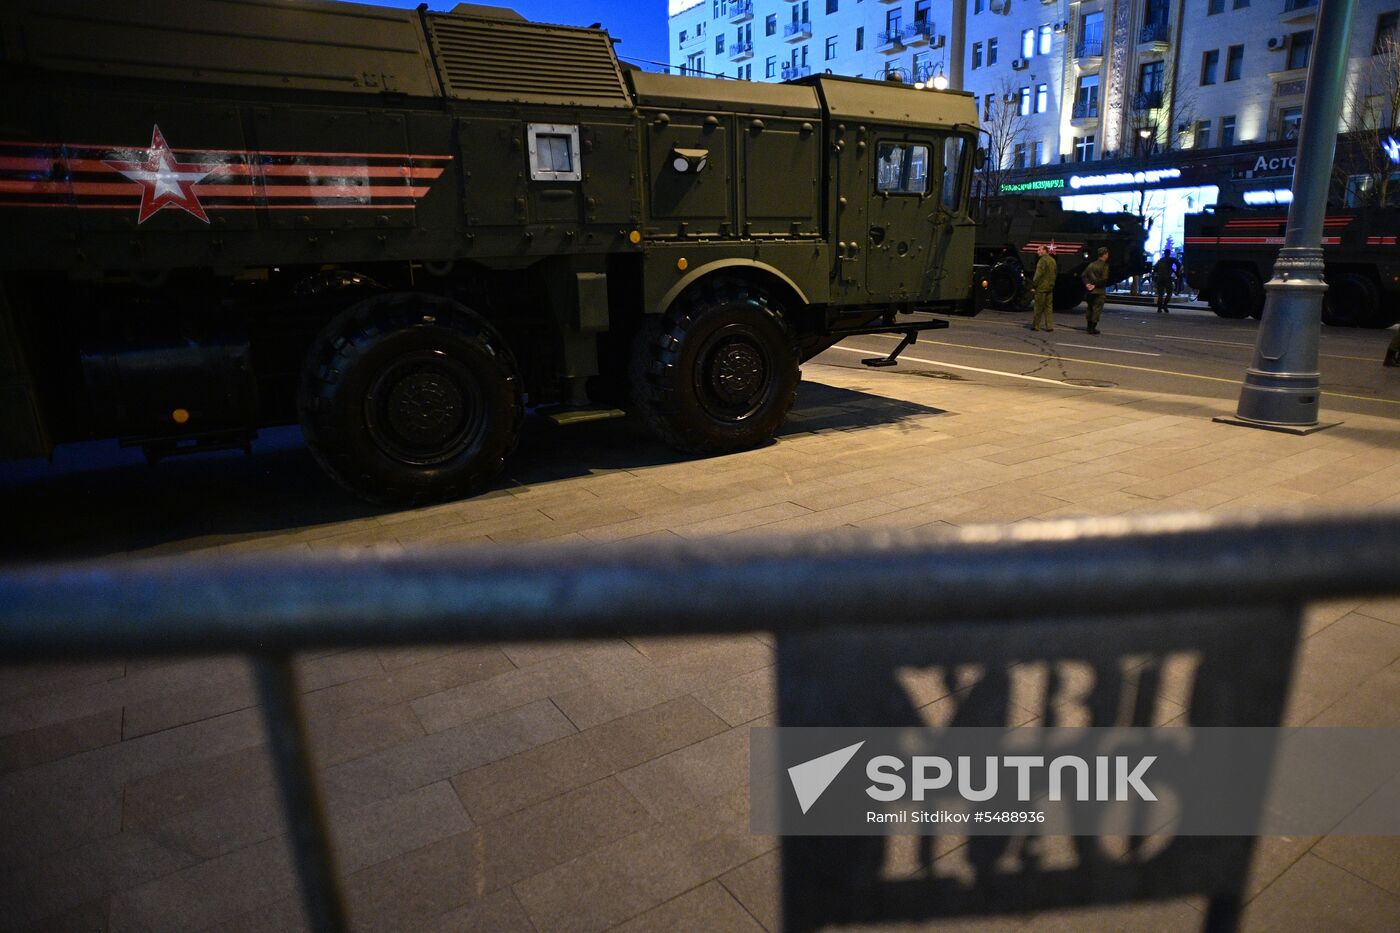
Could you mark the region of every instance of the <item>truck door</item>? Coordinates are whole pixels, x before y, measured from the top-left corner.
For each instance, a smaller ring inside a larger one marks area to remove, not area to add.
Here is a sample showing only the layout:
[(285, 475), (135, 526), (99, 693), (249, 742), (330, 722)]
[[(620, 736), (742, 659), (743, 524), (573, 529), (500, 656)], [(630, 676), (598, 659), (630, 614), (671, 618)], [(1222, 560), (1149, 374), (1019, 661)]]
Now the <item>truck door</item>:
[(913, 300), (924, 293), (924, 272), (931, 255), (931, 222), (935, 213), (935, 203), (930, 200), (936, 156), (932, 139), (877, 134), (874, 145), (868, 149), (872, 163), (868, 213), (866, 279), (869, 298), (881, 300)]
[(960, 293), (960, 284), (949, 280), (946, 270), (970, 268), (974, 251), (976, 227), (968, 208), (968, 178), (971, 162), (970, 140), (965, 136), (950, 135), (942, 138), (937, 147), (938, 167), (931, 201), (936, 203), (925, 280), (925, 298), (952, 297)]

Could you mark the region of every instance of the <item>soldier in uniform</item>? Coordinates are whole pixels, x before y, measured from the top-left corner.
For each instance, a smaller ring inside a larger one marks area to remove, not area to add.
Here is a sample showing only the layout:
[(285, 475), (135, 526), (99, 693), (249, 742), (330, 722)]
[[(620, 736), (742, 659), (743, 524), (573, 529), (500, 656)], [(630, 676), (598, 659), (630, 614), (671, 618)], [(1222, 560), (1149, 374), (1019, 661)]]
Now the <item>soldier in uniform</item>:
[(1152, 268), (1152, 277), (1156, 298), (1156, 309), (1158, 313), (1169, 313), (1169, 301), (1173, 295), (1175, 284), (1180, 271), (1180, 262), (1172, 255), (1172, 248), (1168, 246)]
[(1109, 277), (1108, 259), (1109, 253), (1108, 248), (1101, 247), (1094, 262), (1090, 263), (1082, 275), (1082, 280), (1088, 290), (1087, 303), (1087, 333), (1092, 335), (1099, 334), (1098, 324), (1106, 298), (1106, 289)]
[(1057, 264), (1051, 256), (1047, 246), (1042, 245), (1037, 248), (1038, 259), (1033, 278), (1034, 310), (1032, 330), (1040, 330), (1042, 326), (1045, 331), (1053, 331), (1053, 291), (1058, 272)]

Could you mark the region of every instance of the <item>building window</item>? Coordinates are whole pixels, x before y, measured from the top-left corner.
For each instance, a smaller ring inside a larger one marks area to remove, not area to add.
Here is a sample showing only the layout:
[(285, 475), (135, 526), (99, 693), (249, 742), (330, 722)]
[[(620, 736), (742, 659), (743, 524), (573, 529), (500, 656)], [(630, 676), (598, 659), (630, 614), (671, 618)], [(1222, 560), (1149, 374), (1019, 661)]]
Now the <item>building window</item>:
[(1227, 116), (1222, 118), (1221, 122), (1220, 143), (1220, 147), (1229, 147), (1234, 145), (1235, 141), (1234, 137), (1235, 131), (1235, 116)]
[(1286, 68), (1290, 70), (1306, 68), (1308, 66), (1313, 36), (1312, 29), (1290, 34), (1289, 41)]
[(1036, 86), (1035, 101), (1035, 113), (1044, 113), (1048, 108), (1048, 84), (1040, 84)]
[(1019, 92), (1020, 102), (1020, 111), (1021, 115), (1030, 115), (1032, 103), (1032, 92), (1030, 87), (1022, 87)]
[(1095, 148), (1095, 136), (1090, 135), (1082, 137), (1076, 137), (1074, 141), (1075, 162), (1086, 162), (1093, 161)]
[(1087, 56), (1093, 57), (1102, 55), (1103, 45), (1103, 13), (1099, 11), (1084, 15), (1081, 21), (1079, 44), (1075, 54), (1081, 57)]
[(1013, 160), (1013, 169), (1024, 170), (1027, 166), (1027, 149), (1025, 143), (1014, 143)]
[(825, 60), (829, 61), (835, 58), (837, 53), (837, 37), (833, 36), (826, 39), (825, 50)]
[(1250, 4), (1250, 0), (1233, 0), (1233, 9), (1249, 8)]
[(858, 27), (856, 31), (855, 44), (855, 51), (862, 51), (864, 47), (864, 27)]
[(1051, 53), (1052, 35), (1052, 28), (1049, 24), (1040, 26), (1039, 31), (1039, 40), (1038, 51), (1040, 55), (1047, 55)]
[(809, 63), (808, 59), (809, 51), (809, 46), (805, 44), (800, 47), (800, 62), (801, 66), (806, 67)]
[(1393, 11), (1380, 14), (1377, 18), (1377, 24), (1373, 44), (1372, 55), (1379, 55), (1385, 53), (1396, 43), (1397, 35), (1397, 29), (1400, 25), (1400, 12)]
[(886, 35), (890, 41), (894, 41), (900, 38), (902, 22), (902, 11), (898, 8), (886, 12)]
[(982, 61), (983, 47), (982, 43), (978, 42), (972, 44), (971, 59), (971, 69), (977, 69), (981, 67)]
[(682, 74), (687, 74), (700, 75), (704, 73), (704, 68), (705, 62), (703, 53), (696, 53), (688, 56), (687, 63), (682, 70)]
[(1212, 15), (1221, 14), (1224, 10), (1224, 0), (1208, 0), (1207, 5), (1207, 14)]
[(1220, 55), (1218, 50), (1211, 50), (1203, 53), (1200, 80), (1201, 86), (1214, 85), (1217, 81), (1217, 74)]
[(1196, 122), (1193, 144), (1193, 148), (1198, 149), (1206, 149), (1210, 148), (1211, 120), (1201, 120)]
[(777, 22), (776, 14), (771, 14), (765, 17), (765, 36), (773, 36), (776, 34)]
[(915, 0), (914, 9), (914, 23), (927, 23), (931, 22), (930, 12), (932, 0)]
[(989, 66), (996, 64), (998, 57), (998, 40), (995, 38), (988, 38), (986, 46), (986, 64)]
[(1028, 59), (1034, 55), (1035, 49), (1035, 29), (1025, 29), (1021, 35), (1021, 58)]
[(1035, 166), (1045, 164), (1043, 142), (1036, 141), (1031, 144), (1030, 151), (1030, 165)]
[(1293, 140), (1297, 139), (1301, 122), (1302, 112), (1302, 107), (1290, 107), (1281, 109), (1279, 113), (1279, 137), (1283, 140)]
[(777, 69), (777, 61), (776, 56), (767, 56), (765, 63), (765, 78), (775, 78)]
[(995, 94), (986, 94), (983, 98), (982, 117), (983, 121), (990, 121), (992, 118), (992, 110), (995, 99)]
[(717, 56), (723, 54), (725, 47), (725, 36), (722, 32), (715, 36), (715, 53)]
[(1228, 47), (1225, 74), (1225, 81), (1235, 81), (1241, 79), (1244, 50), (1244, 45), (1236, 45)]
[(1100, 78), (1098, 74), (1091, 74), (1080, 78), (1072, 114), (1074, 118), (1098, 118), (1098, 101)]
[(833, 14), (838, 12), (839, 4), (839, 0), (826, 0), (826, 14)]
[(973, 11), (974, 15), (979, 14), (983, 12), (985, 0), (974, 0), (974, 7)]

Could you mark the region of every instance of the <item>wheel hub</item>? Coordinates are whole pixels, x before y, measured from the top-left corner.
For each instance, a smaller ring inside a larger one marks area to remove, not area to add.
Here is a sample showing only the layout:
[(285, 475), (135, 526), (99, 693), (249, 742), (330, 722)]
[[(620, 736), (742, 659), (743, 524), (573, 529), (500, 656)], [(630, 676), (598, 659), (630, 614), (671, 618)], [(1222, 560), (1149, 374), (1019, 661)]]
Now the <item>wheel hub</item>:
[(763, 357), (756, 348), (746, 343), (735, 341), (724, 346), (717, 352), (711, 370), (711, 386), (717, 397), (724, 403), (730, 405), (746, 405), (762, 385), (767, 375)]
[(421, 372), (407, 376), (394, 385), (389, 394), (387, 408), (391, 426), (407, 440), (416, 444), (431, 444), (450, 434), (462, 417), (462, 399), (460, 391), (443, 375), (433, 372)]

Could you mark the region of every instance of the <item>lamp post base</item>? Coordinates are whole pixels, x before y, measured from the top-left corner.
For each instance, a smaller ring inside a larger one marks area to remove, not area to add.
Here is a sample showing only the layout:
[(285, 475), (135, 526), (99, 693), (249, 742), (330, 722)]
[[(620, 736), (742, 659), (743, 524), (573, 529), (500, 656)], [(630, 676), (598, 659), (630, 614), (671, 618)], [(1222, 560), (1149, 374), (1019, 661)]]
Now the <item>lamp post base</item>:
[(1318, 422), (1311, 425), (1298, 426), (1268, 422), (1256, 421), (1235, 416), (1215, 416), (1212, 420), (1219, 423), (1265, 430), (1302, 436), (1307, 435), (1341, 425), (1344, 422)]

